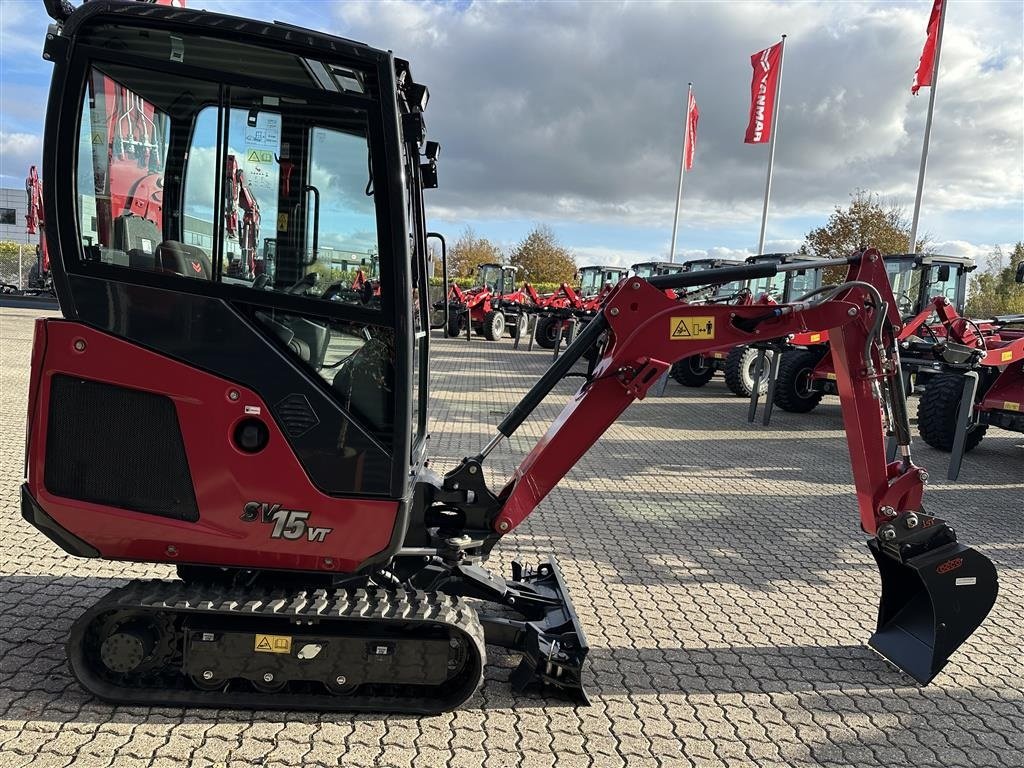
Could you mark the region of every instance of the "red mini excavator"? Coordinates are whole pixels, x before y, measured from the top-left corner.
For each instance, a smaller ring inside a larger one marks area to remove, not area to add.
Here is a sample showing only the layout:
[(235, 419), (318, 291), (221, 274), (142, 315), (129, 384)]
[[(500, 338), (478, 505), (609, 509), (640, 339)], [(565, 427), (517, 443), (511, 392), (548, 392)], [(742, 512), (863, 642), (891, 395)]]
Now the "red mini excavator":
[[(672, 292), (703, 285), (761, 278), (808, 265), (770, 263), (621, 280), (596, 316), (504, 419), (487, 445), (441, 477), (427, 462), (429, 310), (423, 189), (436, 186), (438, 146), (424, 138), (428, 89), (415, 81), (407, 62), (363, 44), (285, 25), (132, 2), (90, 2), (77, 9), (49, 0), (52, 25), (43, 52), (54, 65), (44, 144), (48, 243), (63, 318), (37, 320), (31, 363), (23, 516), (69, 553), (83, 557), (176, 564), (179, 580), (136, 580), (107, 594), (77, 617), (66, 644), (72, 670), (83, 686), (103, 699), (133, 705), (338, 709), (431, 713), (459, 706), (481, 685), (488, 642), (522, 653), (510, 681), (517, 690), (534, 683), (584, 700), (582, 670), (589, 646), (555, 559), (499, 577), (484, 566), (493, 548), (520, 525), (617, 417), (681, 358), (812, 329), (830, 331), (862, 525), (882, 576), (882, 599), (872, 646), (920, 682), (929, 681), (986, 616), (998, 591), (994, 566), (921, 504), (927, 472), (914, 465), (895, 335), (900, 319), (876, 251), (809, 266), (849, 265), (847, 280), (794, 304), (736, 306), (680, 303)], [(108, 193), (73, 169), (108, 170), (108, 147), (88, 141), (95, 129), (87, 83), (109, 77), (132, 107), (166, 129), (154, 148), (153, 189), (162, 189), (162, 215), (148, 227), (124, 224), (135, 213), (109, 200), (96, 201), (101, 243), (86, 243), (76, 208), (88, 196)], [(251, 280), (224, 274), (224, 163), (238, 146), (290, 163), (287, 175), (267, 162), (264, 180), (249, 179), (263, 213), (276, 227), (276, 268)], [(495, 446), (513, 433), (599, 338), (600, 361), (502, 490), (488, 488), (482, 467)], [(380, 261), (380, 301), (362, 305), (324, 299), (310, 274), (318, 240), (355, 252), (373, 239)], [(895, 462), (884, 459), (887, 433), (901, 446)], [(145, 249), (130, 240), (156, 237)]]

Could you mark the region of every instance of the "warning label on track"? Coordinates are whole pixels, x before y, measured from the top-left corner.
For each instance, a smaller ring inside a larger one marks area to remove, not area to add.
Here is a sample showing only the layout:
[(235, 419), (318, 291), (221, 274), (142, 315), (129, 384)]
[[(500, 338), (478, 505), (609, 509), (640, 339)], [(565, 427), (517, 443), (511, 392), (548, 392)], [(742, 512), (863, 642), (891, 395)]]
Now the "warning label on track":
[(671, 317), (670, 340), (703, 340), (715, 338), (715, 316), (693, 316), (691, 317)]
[(254, 650), (258, 652), (273, 653), (290, 653), (291, 649), (292, 640), (291, 636), (282, 636), (262, 634), (255, 634)]

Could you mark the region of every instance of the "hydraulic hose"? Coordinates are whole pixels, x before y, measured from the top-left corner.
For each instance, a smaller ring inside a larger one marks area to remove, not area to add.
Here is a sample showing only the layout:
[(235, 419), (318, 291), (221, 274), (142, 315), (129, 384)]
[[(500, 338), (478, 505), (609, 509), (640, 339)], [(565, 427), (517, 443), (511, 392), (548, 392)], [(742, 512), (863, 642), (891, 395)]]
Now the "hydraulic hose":
[(547, 370), (522, 399), (508, 414), (498, 426), (498, 432), (505, 437), (510, 437), (565, 375), (607, 328), (607, 319), (600, 313), (587, 324), (563, 353)]

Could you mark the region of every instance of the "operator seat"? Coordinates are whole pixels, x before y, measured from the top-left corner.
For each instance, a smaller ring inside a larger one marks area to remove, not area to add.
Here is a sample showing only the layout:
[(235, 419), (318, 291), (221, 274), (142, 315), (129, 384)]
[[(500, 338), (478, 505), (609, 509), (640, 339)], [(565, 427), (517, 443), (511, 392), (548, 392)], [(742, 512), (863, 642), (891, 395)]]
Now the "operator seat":
[(333, 379), (333, 387), (340, 394), (345, 408), (355, 415), (380, 438), (388, 439), (393, 427), (395, 369), (393, 360), (394, 354), (393, 342), (387, 337), (373, 336), (347, 359)]
[(147, 218), (127, 213), (113, 219), (113, 248), (126, 252), (128, 256), (128, 265), (133, 268), (151, 270), (156, 269), (156, 250), (162, 240), (162, 236), (156, 224)]
[(210, 258), (201, 248), (178, 241), (168, 240), (162, 242), (157, 246), (155, 263), (157, 268), (185, 276), (209, 280), (212, 276), (212, 268)]

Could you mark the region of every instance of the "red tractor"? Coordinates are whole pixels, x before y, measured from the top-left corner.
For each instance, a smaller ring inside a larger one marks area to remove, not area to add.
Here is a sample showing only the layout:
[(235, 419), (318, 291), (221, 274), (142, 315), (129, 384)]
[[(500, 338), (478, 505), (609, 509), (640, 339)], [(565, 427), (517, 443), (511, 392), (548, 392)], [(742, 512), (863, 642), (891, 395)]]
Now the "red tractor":
[[(749, 398), (757, 382), (758, 392), (763, 395), (767, 388), (767, 377), (760, 372), (772, 364), (775, 351), (769, 350), (762, 353), (755, 346), (743, 345), (729, 350), (720, 350), (693, 360), (684, 360), (672, 369), (672, 377), (685, 386), (700, 387), (708, 383), (718, 371), (723, 371), (727, 387), (737, 396)], [(730, 285), (724, 289), (724, 300), (742, 305), (753, 304), (767, 305), (788, 301), (804, 292), (820, 285), (820, 271), (812, 268), (790, 271), (754, 281), (746, 285)], [(774, 253), (748, 257), (745, 263), (752, 264), (776, 263), (781, 264), (798, 264), (809, 261), (811, 257), (800, 254)]]
[[(898, 310), (904, 322), (900, 335), (901, 344), (918, 332), (935, 334), (928, 322), (934, 315), (934, 300), (944, 307), (963, 307), (966, 297), (967, 274), (975, 268), (974, 259), (930, 254), (886, 255), (885, 262)], [(837, 390), (835, 369), (831, 359), (828, 334), (814, 332), (797, 334), (778, 350), (783, 353), (779, 364), (769, 377), (770, 404), (788, 412), (803, 413), (814, 409), (825, 394), (835, 394)], [(930, 375), (930, 369), (910, 358), (903, 360), (907, 388), (910, 393)]]
[[(175, 565), (179, 579), (139, 579), (115, 587), (76, 616), (65, 647), (74, 676), (96, 697), (130, 707), (297, 709), (431, 714), (459, 707), (482, 686), (490, 644), (522, 655), (510, 678), (517, 691), (533, 684), (586, 702), (583, 677), (589, 642), (555, 558), (528, 569), (515, 562), (507, 579), (486, 566), (492, 552), (531, 515), (602, 433), (679, 359), (813, 328), (830, 331), (861, 526), (883, 583), (872, 647), (923, 684), (932, 680), (989, 613), (998, 592), (996, 569), (985, 555), (959, 541), (953, 527), (922, 506), (928, 472), (912, 463), (906, 402), (896, 367), (898, 316), (877, 252), (817, 263), (847, 269), (847, 278), (830, 296), (775, 306), (688, 305), (664, 294), (701, 285), (770, 277), (795, 265), (770, 263), (620, 281), (589, 324), (511, 410), (484, 446), (441, 476), (429, 461), (428, 250), (424, 190), (436, 186), (438, 146), (424, 137), (428, 91), (391, 52), (293, 26), (116, 0), (73, 8), (62, 0), (48, 0), (54, 21), (43, 54), (54, 65), (43, 146), (50, 229), (46, 232), (62, 317), (37, 319), (31, 359), (22, 513), (26, 521), (74, 557)], [(191, 246), (181, 217), (162, 216), (151, 252), (97, 262), (94, 249), (114, 249), (127, 212), (104, 206), (100, 241), (86, 246), (75, 208), (82, 176), (66, 169), (110, 164), (107, 146), (91, 141), (89, 80), (96, 71), (114, 78), (135, 103), (168, 110), (167, 172), (157, 174), (166, 212), (177, 212), (208, 198), (210, 190), (184, 184), (209, 139), (222, 171), (230, 133), (199, 131), (204, 109), (214, 125), (274, 124), (289, 143), (290, 181), (260, 203), (269, 220), (278, 222), (275, 281), (227, 277), (218, 267), (197, 276), (188, 262), (223, 265), (224, 239)], [(333, 302), (307, 289), (319, 207), (338, 209), (356, 200), (345, 226), (332, 232), (332, 241), (377, 222), (382, 301), (373, 307)], [(522, 424), (600, 338), (598, 366), (502, 487), (490, 487), (484, 469), (489, 455)], [(348, 172), (322, 184), (322, 163), (343, 161)], [(890, 433), (900, 446), (899, 461), (886, 461), (884, 439)], [(594, 530), (614, 550), (617, 532)]]
[[(950, 480), (957, 480), (964, 456), (981, 442), (989, 427), (993, 426), (1016, 432), (1024, 432), (1024, 316), (1018, 315), (974, 321), (962, 317), (940, 296), (934, 302), (939, 321), (927, 327), (927, 331), (904, 341), (902, 346), (909, 361), (925, 386), (918, 404), (918, 429), (923, 440), (934, 448), (951, 453), (948, 475)], [(1017, 270), (1017, 283), (1024, 282), (1024, 264)]]
[(552, 350), (559, 346), (561, 339), (568, 338), (569, 323), (574, 319), (577, 323), (584, 324), (594, 316), (608, 294), (628, 272), (624, 268), (600, 265), (589, 265), (579, 269), (579, 288), (575, 289), (564, 281), (557, 291), (550, 296), (538, 297), (535, 303), (539, 315), (536, 322), (534, 337), (539, 346)]
[[(467, 332), (467, 325), (471, 326), (473, 331), (491, 341), (501, 339), (507, 330), (513, 339), (526, 331), (527, 319), (522, 307), (533, 303), (531, 294), (536, 295), (529, 286), (521, 289), (516, 287), (516, 278), (520, 267), (493, 263), (478, 265), (475, 287), (465, 290), (453, 283), (447, 295), (448, 315), (445, 328), (447, 336), (454, 337)], [(442, 309), (445, 301), (435, 303), (434, 309)]]

